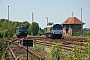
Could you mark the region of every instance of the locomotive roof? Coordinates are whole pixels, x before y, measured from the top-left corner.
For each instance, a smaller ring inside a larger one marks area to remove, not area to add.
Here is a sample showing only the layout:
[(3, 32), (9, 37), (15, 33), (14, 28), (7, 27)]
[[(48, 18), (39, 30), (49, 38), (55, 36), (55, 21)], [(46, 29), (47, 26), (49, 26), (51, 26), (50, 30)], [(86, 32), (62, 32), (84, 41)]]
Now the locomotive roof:
[[(47, 27), (52, 27), (57, 24), (55, 24), (46, 26)], [(61, 25), (60, 23), (59, 25)]]
[(19, 26), (16, 28), (23, 27), (27, 27), (25, 26)]

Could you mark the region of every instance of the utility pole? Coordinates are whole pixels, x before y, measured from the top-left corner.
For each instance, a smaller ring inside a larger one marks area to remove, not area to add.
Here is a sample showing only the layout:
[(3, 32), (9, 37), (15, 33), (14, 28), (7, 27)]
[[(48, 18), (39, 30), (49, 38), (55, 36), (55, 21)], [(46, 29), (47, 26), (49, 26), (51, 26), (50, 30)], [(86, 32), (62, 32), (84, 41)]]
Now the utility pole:
[(9, 19), (9, 5), (8, 7), (8, 21)]
[(34, 28), (33, 24), (34, 20), (33, 15), (33, 11), (32, 14), (32, 34), (34, 38)]
[(33, 13), (32, 11), (32, 22), (34, 22)]
[(81, 9), (81, 22), (82, 20), (82, 7)]
[[(83, 24), (81, 24), (81, 33), (83, 36)], [(82, 21), (82, 7), (81, 9), (81, 23)]]
[(48, 25), (48, 17), (46, 17), (47, 19), (47, 27)]

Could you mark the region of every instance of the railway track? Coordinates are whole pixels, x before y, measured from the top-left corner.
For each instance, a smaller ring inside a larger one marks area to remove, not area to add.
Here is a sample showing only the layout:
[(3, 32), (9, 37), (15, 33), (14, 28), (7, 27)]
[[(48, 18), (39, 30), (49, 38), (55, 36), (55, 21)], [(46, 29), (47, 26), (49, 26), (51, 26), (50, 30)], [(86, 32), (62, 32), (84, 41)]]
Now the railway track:
[[(19, 42), (21, 42), (25, 39), (30, 40), (34, 40), (34, 44), (45, 45), (46, 52), (47, 51), (51, 50), (50, 49), (49, 47), (53, 44), (53, 41), (55, 43), (62, 42), (62, 46), (61, 44), (62, 49), (64, 49), (66, 51), (71, 51), (74, 47), (75, 45), (82, 46), (83, 46), (86, 41), (87, 43), (87, 39), (83, 38), (79, 38), (69, 39), (48, 39), (45, 37), (34, 37), (36, 38), (32, 37), (29, 37), (25, 38), (21, 38), (23, 39), (15, 38), (11, 41), (9, 41), (10, 45), (10, 47), (8, 48), (10, 48), (13, 59), (26, 60), (26, 56), (22, 56), (24, 52), (25, 54), (27, 49), (27, 48), (22, 45), (23, 44)], [(33, 60), (39, 60), (37, 59), (45, 60), (45, 55), (43, 55), (37, 51), (32, 47), (28, 47), (30, 48), (28, 50), (30, 55), (32, 55), (32, 53), (35, 57), (35, 59)], [(23, 57), (24, 57), (24, 58), (23, 59)]]
[[(62, 46), (61, 44), (62, 49), (64, 49), (68, 51), (71, 51), (74, 47), (76, 45), (80, 46), (84, 46), (84, 43), (88, 41), (87, 40), (86, 38), (74, 38), (70, 39), (72, 38), (68, 39), (48, 39), (45, 37), (34, 37), (36, 38), (32, 37), (28, 39), (34, 39), (35, 40), (35, 44), (39, 44), (44, 45), (47, 47), (48, 45), (50, 47), (51, 46), (53, 42), (58, 43), (58, 42), (62, 42)], [(49, 49), (48, 48), (48, 50), (49, 50)]]
[[(15, 38), (17, 39), (13, 39), (12, 41), (9, 41), (9, 49), (13, 59), (13, 60), (17, 59), (15, 60), (26, 60), (26, 54), (25, 56), (27, 49), (27, 48), (21, 45), (23, 44), (20, 44), (20, 41), (24, 39), (19, 40), (21, 39)], [(45, 60), (45, 59), (44, 55), (43, 55), (38, 52), (32, 47), (28, 47), (28, 51), (29, 55), (34, 55), (35, 59), (33, 60), (40, 60), (38, 59), (44, 60)]]
[(10, 46), (10, 48), (9, 48), (13, 57), (14, 60), (21, 60), (19, 59), (23, 60), (21, 59), (26, 60), (26, 56), (24, 56), (25, 50), (20, 47), (15, 43), (11, 43)]

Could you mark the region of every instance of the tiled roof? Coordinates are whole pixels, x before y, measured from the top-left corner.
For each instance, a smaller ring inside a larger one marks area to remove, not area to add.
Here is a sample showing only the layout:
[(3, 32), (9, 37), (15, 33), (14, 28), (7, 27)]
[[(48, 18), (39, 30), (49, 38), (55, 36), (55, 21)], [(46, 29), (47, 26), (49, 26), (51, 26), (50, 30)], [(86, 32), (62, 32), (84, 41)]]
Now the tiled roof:
[(85, 24), (85, 23), (81, 21), (77, 18), (75, 17), (70, 17), (66, 19), (62, 24)]

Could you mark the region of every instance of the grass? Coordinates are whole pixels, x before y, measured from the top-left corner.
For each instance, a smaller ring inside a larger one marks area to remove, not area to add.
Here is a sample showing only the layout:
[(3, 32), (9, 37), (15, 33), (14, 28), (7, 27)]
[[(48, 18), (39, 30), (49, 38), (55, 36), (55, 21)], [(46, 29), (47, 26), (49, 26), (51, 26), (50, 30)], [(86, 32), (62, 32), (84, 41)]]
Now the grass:
[(30, 58), (30, 60), (34, 60), (34, 55), (31, 55)]
[(43, 45), (35, 45), (34, 49), (35, 47), (35, 51), (36, 50), (42, 54), (46, 53), (45, 52), (45, 46)]

